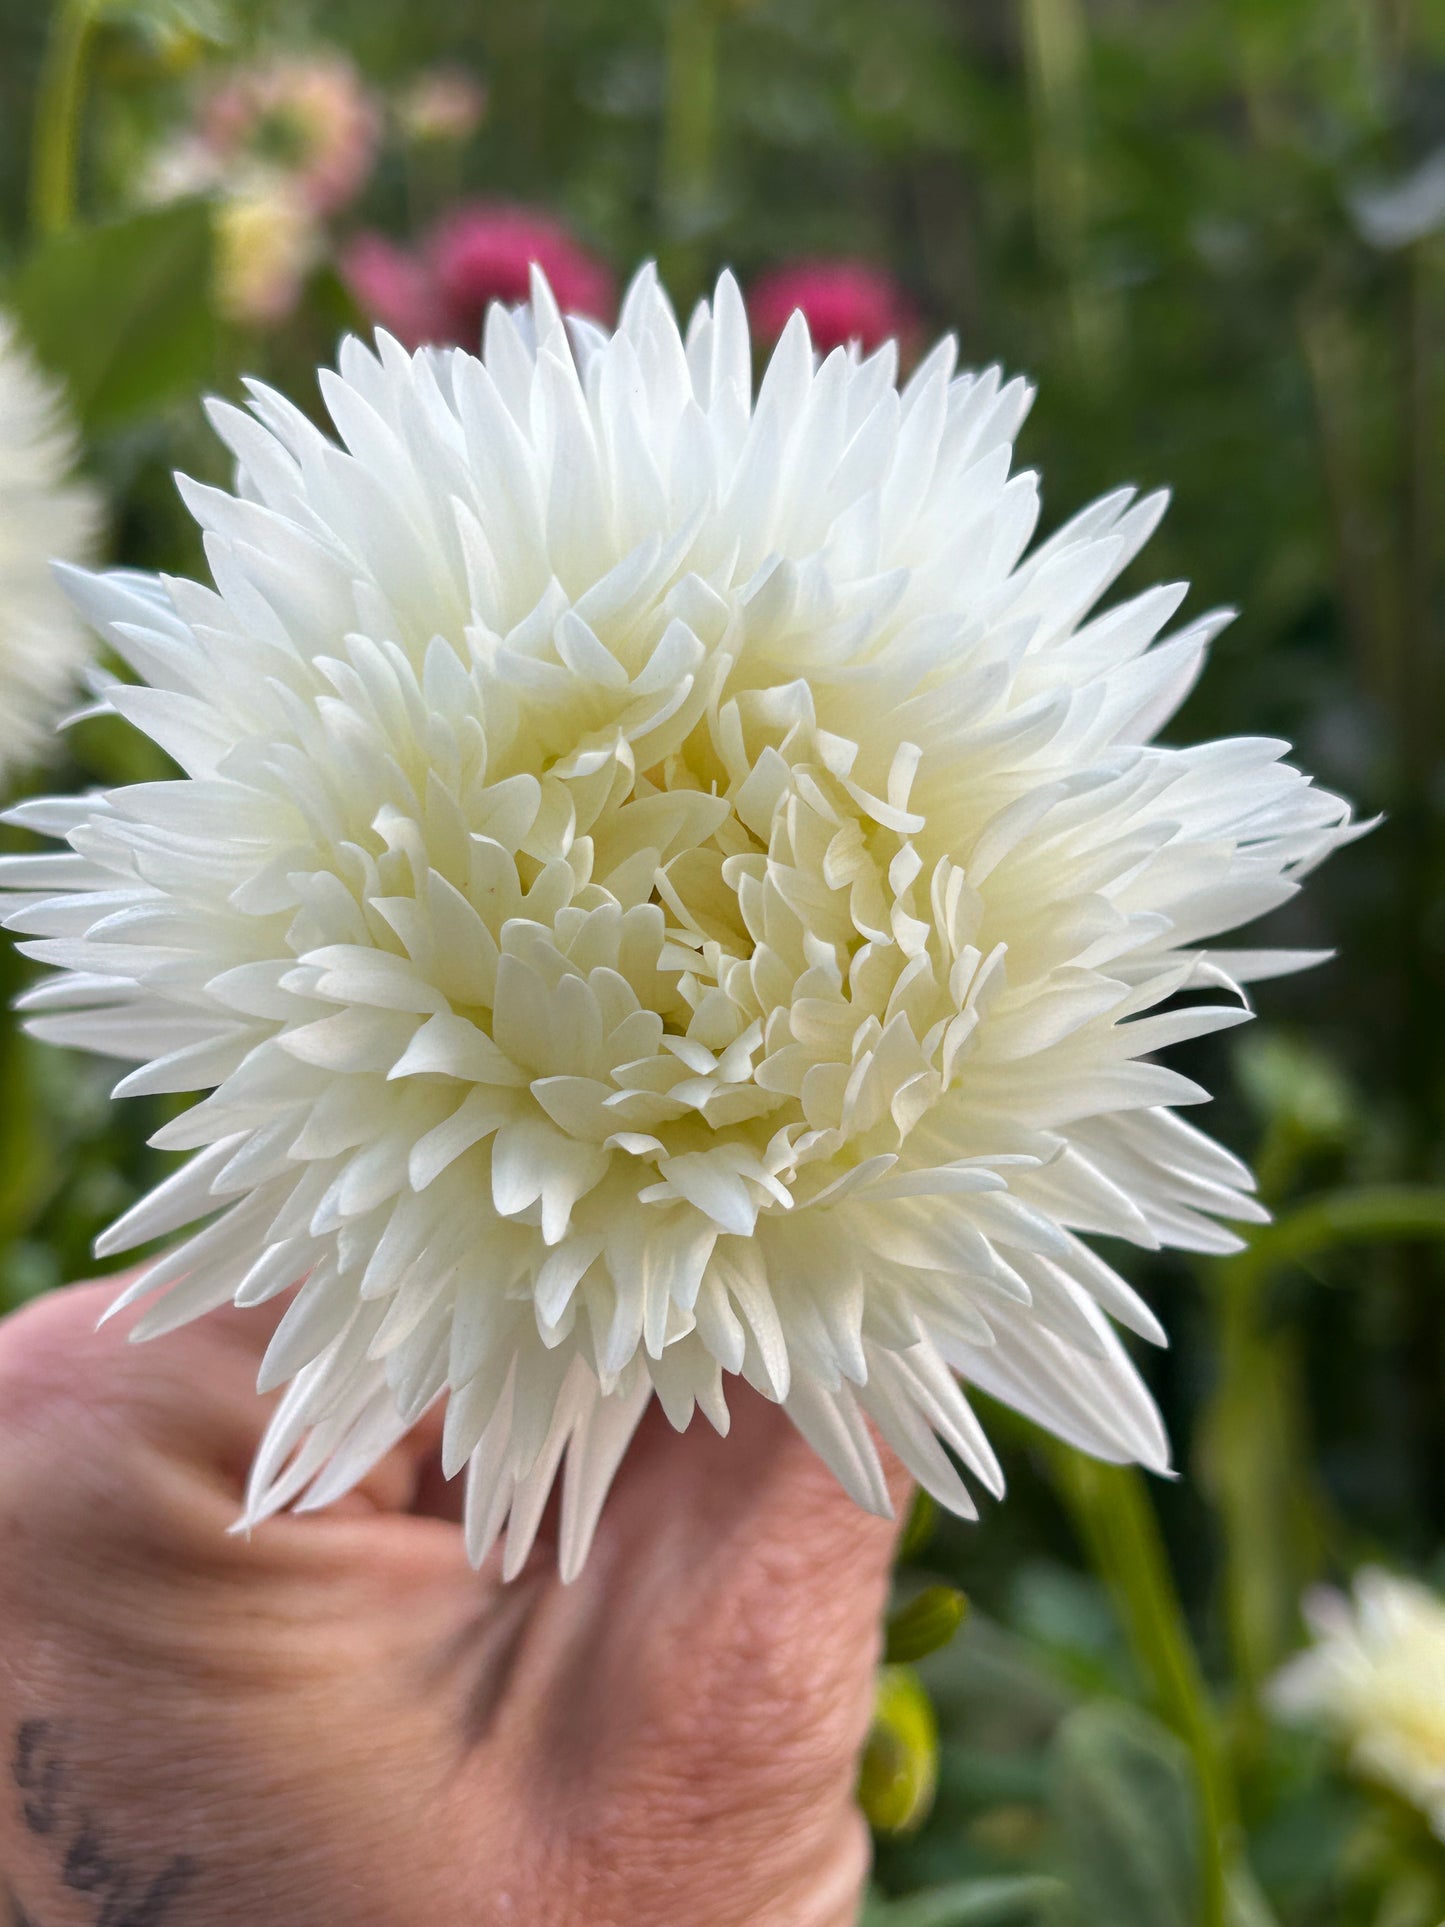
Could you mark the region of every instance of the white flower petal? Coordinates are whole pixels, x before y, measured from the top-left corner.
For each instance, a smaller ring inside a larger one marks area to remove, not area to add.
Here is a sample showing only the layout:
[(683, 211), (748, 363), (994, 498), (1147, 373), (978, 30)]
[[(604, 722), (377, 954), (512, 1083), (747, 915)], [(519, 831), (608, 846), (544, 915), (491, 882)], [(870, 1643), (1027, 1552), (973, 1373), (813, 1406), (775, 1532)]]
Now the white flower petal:
[(1249, 1014), (1215, 994), (1315, 958), (1207, 948), (1217, 934), (1280, 903), (1354, 826), (1264, 739), (1164, 749), (1150, 739), (1190, 686), (1223, 615), (1166, 635), (1179, 584), (1095, 608), (1157, 522), (1164, 500), (1116, 490), (1031, 553), (1038, 481), (1008, 472), (1028, 385), (956, 372), (945, 343), (898, 393), (895, 354), (815, 358), (801, 317), (789, 323), (754, 401), (745, 314), (729, 276), (681, 337), (653, 272), (639, 275), (613, 334), (566, 325), (540, 280), (530, 308), (488, 317), (482, 358), (348, 344), (322, 387), (339, 444), (269, 390), (217, 421), (244, 468), (239, 494), (185, 485), (207, 540), (214, 585), (73, 576), (70, 595), (141, 679), (101, 695), (182, 761), (183, 780), (27, 806), (13, 819), (67, 847), (0, 865), (11, 924), (59, 975), (27, 999), (36, 1031), (137, 1063), (122, 1090), (205, 1090), (155, 1141), (197, 1155), (107, 1234), (105, 1250), (202, 1223), (125, 1295), (165, 1291), (138, 1330), (298, 1288), (266, 1355), (264, 1383), (289, 1386), (257, 1459), (245, 1521), (345, 1490), (440, 1396), (446, 1471), (466, 1470), (466, 1550), (479, 1562), (506, 1527), (505, 1573), (525, 1561), (564, 1458), (561, 1568), (578, 1571), (627, 1440), (654, 1392), (672, 1424), (727, 1424), (729, 1375), (783, 1404), (863, 1505), (888, 1508), (867, 1414), (945, 1506), (974, 1509), (949, 1451), (991, 1492), (1003, 1483), (960, 1376), (1101, 1456), (1168, 1468), (1160, 1419), (1109, 1320), (1161, 1342), (1161, 1325), (1084, 1236), (1220, 1251), (1259, 1211), (1244, 1168), (1172, 1112), (1207, 1093), (1151, 1055)]

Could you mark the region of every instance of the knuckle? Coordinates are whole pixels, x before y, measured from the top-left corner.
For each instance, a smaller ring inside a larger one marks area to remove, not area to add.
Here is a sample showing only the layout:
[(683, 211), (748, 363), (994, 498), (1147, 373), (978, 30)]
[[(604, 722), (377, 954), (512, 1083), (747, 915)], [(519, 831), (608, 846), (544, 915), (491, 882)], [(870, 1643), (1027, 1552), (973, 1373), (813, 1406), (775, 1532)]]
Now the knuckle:
[(121, 1454), (116, 1436), (124, 1399), (123, 1375), (117, 1368), (124, 1341), (94, 1328), (110, 1297), (108, 1285), (75, 1287), (35, 1301), (0, 1322), (0, 1517), (7, 1532), (22, 1524), (58, 1526), (78, 1470), (87, 1466), (107, 1478)]
[(745, 1805), (694, 1813), (678, 1808), (675, 1785), (667, 1787), (652, 1807), (603, 1810), (599, 1824), (568, 1842), (568, 1860), (558, 1884), (588, 1893), (588, 1927), (672, 1927), (684, 1917), (690, 1927), (844, 1927), (856, 1920), (872, 1856), (867, 1830), (855, 1807), (839, 1801), (790, 1812)]
[(826, 1608), (811, 1616), (799, 1613), (780, 1574), (762, 1570), (749, 1583), (723, 1588), (694, 1614), (686, 1638), (652, 1652), (648, 1678), (621, 1733), (612, 1766), (649, 1811), (663, 1815), (693, 1840), (722, 1828), (733, 1838), (758, 1836), (759, 1852), (782, 1830), (793, 1850), (849, 1804), (871, 1703), (876, 1634), (830, 1623)]
[(50, 1294), (29, 1303), (0, 1322), (0, 1427), (11, 1431), (53, 1408), (56, 1401), (65, 1401), (92, 1388), (100, 1374), (100, 1352), (112, 1350), (114, 1343), (94, 1328), (110, 1297), (106, 1286), (79, 1286)]

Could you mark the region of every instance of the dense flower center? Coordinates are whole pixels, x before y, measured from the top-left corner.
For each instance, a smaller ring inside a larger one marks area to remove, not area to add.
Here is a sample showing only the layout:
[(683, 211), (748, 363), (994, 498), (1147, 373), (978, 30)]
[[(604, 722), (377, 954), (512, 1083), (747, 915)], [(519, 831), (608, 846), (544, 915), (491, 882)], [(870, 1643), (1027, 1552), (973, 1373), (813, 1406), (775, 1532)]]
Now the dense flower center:
[[(564, 615), (528, 700), (497, 706), (485, 679), (438, 640), (425, 659), (431, 703), (408, 708), (401, 650), (356, 638), (321, 667), (332, 690), (292, 709), (293, 737), (264, 758), (275, 805), (294, 820), (287, 858), (240, 886), (244, 902), (284, 874), (300, 905), (286, 927), (274, 990), (290, 1004), (273, 1044), (315, 1075), (314, 1110), (288, 1154), (329, 1161), (374, 1134), (374, 1155), (346, 1158), (317, 1202), (311, 1230), (338, 1230), (383, 1208), (408, 1181), (415, 1196), (446, 1177), (464, 1214), (482, 1197), (479, 1236), (499, 1217), (540, 1237), (514, 1286), (532, 1294), (544, 1338), (569, 1335), (580, 1303), (606, 1299), (593, 1334), (604, 1383), (644, 1339), (654, 1355), (680, 1334), (718, 1236), (751, 1236), (759, 1214), (828, 1201), (889, 1171), (916, 1122), (952, 1087), (978, 1022), (980, 994), (1000, 970), (971, 941), (980, 906), (947, 856), (926, 865), (912, 839), (925, 822), (909, 805), (919, 750), (900, 743), (877, 795), (857, 778), (858, 747), (819, 728), (805, 683), (730, 695), (726, 651), (704, 667), (696, 635), (673, 623), (631, 679)], [(603, 1258), (630, 1212), (648, 1237), (671, 1226), (686, 1281), (659, 1298), (641, 1333)], [(1001, 1183), (985, 1171), (957, 1172), (958, 1189)], [(243, 1008), (255, 1009), (255, 971), (235, 984)]]

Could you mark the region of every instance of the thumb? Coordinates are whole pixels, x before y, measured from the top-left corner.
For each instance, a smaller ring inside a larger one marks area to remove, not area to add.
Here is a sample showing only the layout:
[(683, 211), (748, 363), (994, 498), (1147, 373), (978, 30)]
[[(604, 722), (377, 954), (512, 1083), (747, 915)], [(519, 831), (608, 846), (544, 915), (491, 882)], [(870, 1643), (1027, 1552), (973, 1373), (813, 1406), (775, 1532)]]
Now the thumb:
[[(861, 1872), (861, 1831), (852, 1803), (858, 1753), (867, 1731), (897, 1524), (862, 1512), (780, 1410), (740, 1385), (727, 1439), (698, 1424), (676, 1437), (655, 1410), (645, 1421), (603, 1515), (600, 1537), (576, 1586), (586, 1595), (580, 1639), (587, 1661), (566, 1684), (555, 1730), (566, 1735), (569, 1776), (589, 1766), (631, 1805), (638, 1785), (651, 1788), (665, 1839), (684, 1826), (697, 1849), (719, 1828), (762, 1878), (769, 1858), (790, 1867), (835, 1854), (844, 1837)], [(909, 1487), (901, 1466), (883, 1454), (895, 1512), (901, 1512)]]

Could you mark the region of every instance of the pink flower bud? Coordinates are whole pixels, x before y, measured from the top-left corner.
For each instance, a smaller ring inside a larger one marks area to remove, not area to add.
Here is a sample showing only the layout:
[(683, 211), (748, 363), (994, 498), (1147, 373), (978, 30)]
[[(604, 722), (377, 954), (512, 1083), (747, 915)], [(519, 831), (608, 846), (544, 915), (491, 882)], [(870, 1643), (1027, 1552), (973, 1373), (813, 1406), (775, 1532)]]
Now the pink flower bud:
[(410, 348), (450, 339), (447, 311), (428, 269), (417, 257), (376, 232), (362, 232), (344, 250), (338, 266), (343, 279), (365, 312)]
[(762, 343), (777, 339), (794, 311), (803, 311), (816, 349), (823, 353), (856, 342), (866, 353), (895, 337), (906, 354), (919, 330), (919, 316), (909, 296), (889, 274), (860, 260), (841, 258), (802, 261), (775, 268), (760, 276), (750, 290), (748, 305), (752, 327)]
[(528, 299), (530, 267), (534, 262), (544, 270), (561, 310), (606, 321), (614, 310), (615, 288), (610, 269), (581, 246), (561, 222), (542, 212), (513, 204), (477, 202), (454, 209), (431, 234), (424, 253), (450, 316), (452, 339), (475, 346), (485, 309), (494, 301), (514, 304)]

